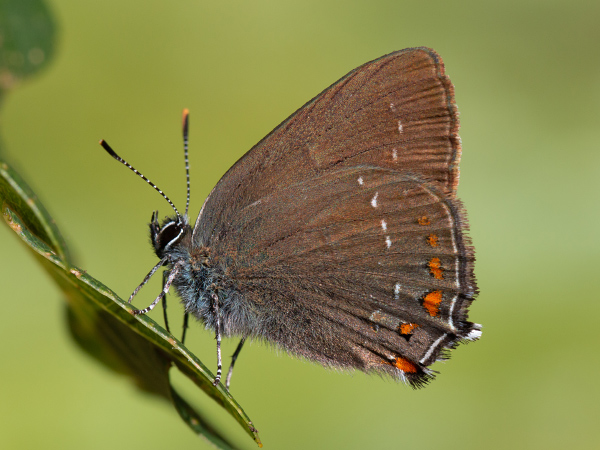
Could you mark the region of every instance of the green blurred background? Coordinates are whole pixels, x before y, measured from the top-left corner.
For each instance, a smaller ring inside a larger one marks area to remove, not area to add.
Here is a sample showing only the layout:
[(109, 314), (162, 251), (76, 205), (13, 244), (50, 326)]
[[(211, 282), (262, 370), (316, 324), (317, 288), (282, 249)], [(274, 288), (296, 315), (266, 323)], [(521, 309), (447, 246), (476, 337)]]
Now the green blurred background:
[[(168, 205), (144, 183), (106, 155), (97, 144), (101, 137), (157, 184), (183, 209), (185, 193), (179, 119), (184, 106), (191, 110), (192, 217), (223, 173), (246, 151), (299, 106), (356, 66), (389, 52), (411, 46), (430, 46), (440, 53), (455, 87), (462, 125), (463, 156), (459, 194), (467, 206), (477, 255), (476, 273), (482, 293), (471, 309), (471, 319), (484, 325), (482, 340), (454, 351), (452, 360), (434, 367), (442, 373), (428, 388), (417, 391), (381, 378), (329, 371), (255, 343), (244, 349), (233, 380), (232, 393), (253, 420), (267, 449), (396, 448), (591, 448), (600, 442), (598, 330), (600, 307), (599, 255), (600, 129), (600, 3), (596, 1), (328, 1), (99, 1), (47, 0), (58, 31), (54, 55), (45, 70), (21, 84), (2, 100), (1, 121), (2, 154), (33, 187), (61, 228), (79, 265), (126, 298), (156, 261), (148, 243), (147, 224), (154, 209), (169, 215)], [(69, 339), (60, 292), (7, 227), (0, 227), (2, 301), (0, 387), (0, 447), (6, 449), (55, 448), (209, 448), (206, 443), (192, 434), (169, 405), (145, 395), (83, 354)], [(241, 448), (257, 448), (237, 424), (214, 403), (182, 379), (176, 382)], [(194, 322), (187, 345), (214, 371), (215, 364), (213, 336)], [(146, 306), (158, 291), (159, 279), (141, 293), (136, 306)], [(171, 320), (178, 321), (182, 309), (171, 300)], [(232, 353), (237, 341), (226, 340), (224, 354)]]

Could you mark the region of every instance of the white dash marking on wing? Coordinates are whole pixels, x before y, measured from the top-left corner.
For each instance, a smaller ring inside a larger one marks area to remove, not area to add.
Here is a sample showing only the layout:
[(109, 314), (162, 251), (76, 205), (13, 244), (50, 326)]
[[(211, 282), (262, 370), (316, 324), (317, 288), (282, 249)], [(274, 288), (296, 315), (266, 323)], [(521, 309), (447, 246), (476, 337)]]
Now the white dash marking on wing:
[(358, 181), (358, 184), (362, 186), (364, 183), (362, 176), (360, 176), (357, 181)]
[(385, 240), (387, 248), (390, 248), (392, 244), (392, 242), (390, 238), (390, 236), (386, 236), (386, 240)]
[(403, 133), (403, 126), (400, 120), (398, 122), (398, 127), (399, 133)]
[(371, 205), (373, 208), (377, 208), (377, 201), (378, 193), (377, 191), (371, 201)]
[(381, 221), (381, 226), (383, 230), (383, 231), (387, 231), (387, 223), (383, 218)]
[(428, 350), (424, 356), (419, 362), (423, 365), (430, 357), (432, 355), (436, 348), (447, 335), (448, 334), (444, 334), (438, 338), (429, 348)]
[(398, 158), (398, 155), (397, 150), (398, 149), (394, 148), (392, 150), (392, 158), (395, 162)]
[(390, 103), (390, 109), (392, 112), (396, 112), (396, 108), (394, 104), (395, 103)]
[(452, 300), (451, 305), (449, 310), (449, 314), (448, 323), (450, 327), (453, 331), (456, 331), (456, 329), (453, 322), (453, 311), (456, 303), (459, 297), (457, 293)]

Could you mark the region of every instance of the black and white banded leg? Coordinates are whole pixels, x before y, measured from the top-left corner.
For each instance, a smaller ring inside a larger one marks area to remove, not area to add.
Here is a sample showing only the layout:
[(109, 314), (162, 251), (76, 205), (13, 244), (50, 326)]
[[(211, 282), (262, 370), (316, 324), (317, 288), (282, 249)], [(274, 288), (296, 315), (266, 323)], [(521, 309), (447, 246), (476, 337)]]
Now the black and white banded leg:
[[(170, 331), (167, 314), (167, 296), (165, 292), (162, 305), (163, 305), (163, 313), (165, 328), (168, 333), (172, 333)], [(162, 282), (163, 292), (165, 286), (167, 282), (168, 272), (164, 271), (162, 275)]]
[[(189, 313), (185, 312), (184, 315), (182, 329), (181, 343), (183, 344), (185, 343), (186, 333), (189, 326)], [(168, 321), (167, 308), (167, 295), (165, 294), (163, 301), (163, 312), (165, 327), (167, 332), (171, 333)], [(170, 272), (164, 271), (163, 274), (163, 278), (162, 283), (163, 289), (167, 282), (167, 278)]]
[(233, 355), (232, 356), (231, 362), (226, 379), (226, 388), (229, 390), (234, 365), (238, 357), (245, 342), (246, 338), (242, 338), (239, 343)]
[[(145, 308), (140, 310), (136, 310), (132, 311), (134, 315), (140, 315), (145, 314), (152, 310), (161, 299), (165, 296), (178, 273), (182, 265), (176, 264), (170, 272), (168, 276), (167, 280), (161, 292), (155, 300), (149, 306)], [(137, 292), (141, 286), (147, 282), (146, 278), (142, 283), (134, 292), (130, 297), (129, 302)], [(158, 264), (151, 272), (147, 277), (148, 278), (156, 271)], [(164, 258), (159, 264), (163, 265), (163, 261), (167, 258)]]
[(213, 306), (216, 319), (216, 328), (217, 354), (217, 373), (213, 385), (216, 386), (219, 384), (221, 378), (222, 370), (221, 344), (221, 326), (219, 306), (219, 300), (217, 295), (213, 293), (212, 297), (213, 301)]
[[(151, 270), (146, 276), (140, 284), (135, 289), (128, 299), (128, 303), (131, 303), (133, 298), (136, 296), (139, 291), (150, 279), (156, 272), (159, 268), (166, 264), (168, 260), (168, 257), (165, 257), (159, 261)], [(163, 286), (164, 288), (164, 284), (163, 282)]]

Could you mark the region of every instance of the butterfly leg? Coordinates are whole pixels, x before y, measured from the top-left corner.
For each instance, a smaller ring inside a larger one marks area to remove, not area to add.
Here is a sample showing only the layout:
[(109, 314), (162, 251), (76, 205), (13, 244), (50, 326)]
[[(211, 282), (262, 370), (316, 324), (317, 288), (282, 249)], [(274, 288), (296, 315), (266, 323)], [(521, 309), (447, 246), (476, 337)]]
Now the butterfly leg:
[(230, 383), (233, 371), (233, 369), (234, 365), (245, 342), (246, 338), (242, 338), (239, 343), (233, 355), (232, 356), (231, 362), (226, 379), (226, 388), (229, 390)]
[(187, 330), (188, 328), (189, 317), (189, 313), (185, 312), (184, 317), (182, 331), (181, 343), (184, 344)]
[(213, 385), (216, 386), (219, 384), (221, 378), (222, 368), (221, 345), (221, 325), (219, 309), (219, 300), (217, 295), (213, 294), (212, 298), (213, 300), (213, 304), (216, 320), (216, 329), (217, 351), (217, 373)]
[[(167, 263), (168, 259), (169, 258), (165, 257), (155, 265), (140, 284), (133, 292), (130, 296), (128, 300), (128, 303), (132, 303), (131, 302), (134, 297), (139, 291), (150, 279), (155, 273), (158, 269)], [(164, 288), (164, 284), (163, 282), (163, 286)]]
[[(162, 305), (163, 305), (163, 311), (164, 321), (165, 327), (168, 333), (170, 333), (170, 330), (168, 322), (167, 311), (167, 296), (165, 292)], [(167, 281), (168, 272), (164, 271), (162, 275), (162, 280), (163, 292)]]
[[(135, 315), (140, 315), (145, 314), (152, 310), (161, 299), (165, 296), (179, 271), (182, 267), (179, 265), (175, 265), (169, 274), (166, 282), (161, 292), (155, 300), (149, 306), (145, 308), (140, 310), (135, 310), (131, 312)], [(130, 298), (130, 302), (133, 295), (139, 290), (139, 286), (134, 292)], [(153, 268), (153, 272), (150, 273), (148, 277), (156, 271)], [(157, 265), (155, 269), (159, 266)]]

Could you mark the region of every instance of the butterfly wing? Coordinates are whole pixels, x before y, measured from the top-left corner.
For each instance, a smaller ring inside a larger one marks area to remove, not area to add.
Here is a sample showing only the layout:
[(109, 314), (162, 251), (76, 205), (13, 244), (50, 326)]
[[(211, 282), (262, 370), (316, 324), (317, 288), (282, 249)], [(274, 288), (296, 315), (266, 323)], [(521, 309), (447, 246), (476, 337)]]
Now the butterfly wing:
[(459, 126), (452, 85), (445, 73), (441, 59), (433, 50), (425, 48), (411, 48), (392, 53), (358, 67), (318, 95), (293, 114), (241, 158), (220, 180), (207, 199), (200, 213), (194, 233), (194, 242), (200, 244), (218, 239), (220, 225), (227, 222), (230, 215), (277, 190), (281, 187), (297, 183), (336, 168), (365, 164), (412, 172), (440, 185), (453, 196), (459, 179), (460, 141), (458, 134)]
[(326, 365), (392, 373), (418, 386), (427, 380), (431, 373), (426, 367), (445, 355), (444, 349), (453, 347), (459, 340), (478, 337), (477, 326), (467, 321), (467, 310), (476, 292), (472, 268), (474, 256), (465, 233), (466, 225), (460, 204), (434, 185), (414, 176), (389, 169), (360, 166), (338, 169), (280, 190), (243, 209), (227, 227), (226, 238), (212, 254), (214, 266), (227, 268), (227, 281), (223, 287), (239, 293), (239, 299), (252, 313), (251, 327), (244, 332), (278, 343), (284, 349)]
[[(204, 203), (194, 230), (193, 242), (195, 247), (210, 248), (211, 266), (218, 269), (222, 288), (236, 293), (235, 299), (222, 307), (224, 317), (237, 317), (235, 324), (225, 318), (224, 331), (239, 332), (265, 338), (296, 354), (332, 366), (390, 373), (418, 386), (432, 377), (428, 366), (461, 340), (478, 338), (478, 327), (467, 321), (467, 309), (477, 291), (472, 268), (474, 256), (466, 235), (466, 223), (460, 203), (454, 199), (458, 176), (459, 147), (458, 124), (451, 84), (436, 53), (427, 49), (408, 49), (382, 57), (354, 70), (297, 111), (236, 163), (219, 182)], [(228, 309), (237, 309), (237, 315), (227, 316)]]

